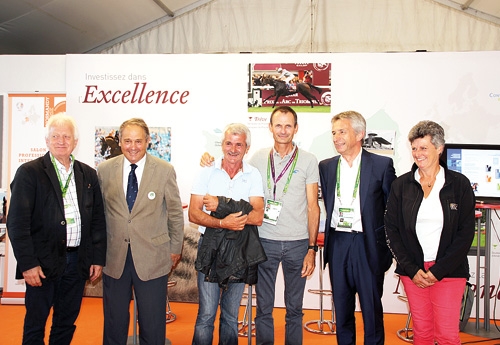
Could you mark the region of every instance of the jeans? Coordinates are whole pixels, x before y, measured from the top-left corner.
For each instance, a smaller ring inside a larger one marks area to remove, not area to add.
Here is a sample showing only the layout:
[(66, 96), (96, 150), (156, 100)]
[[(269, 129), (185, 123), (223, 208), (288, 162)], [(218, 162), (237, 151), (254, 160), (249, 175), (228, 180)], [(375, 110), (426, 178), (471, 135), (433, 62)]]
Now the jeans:
[[(204, 281), (205, 277), (204, 273), (198, 272), (197, 283), (198, 283), (199, 305), (192, 344), (195, 345), (211, 345), (212, 343), (214, 328), (214, 323), (218, 307), (220, 302), (219, 345), (233, 345), (238, 344), (238, 319), (239, 309), (245, 285), (244, 283), (229, 283), (227, 290), (222, 290), (217, 283), (208, 282)], [(197, 248), (200, 248), (202, 241), (201, 237)]]
[(53, 307), (52, 325), (49, 338), (49, 344), (61, 345), (70, 344), (76, 327), (74, 324), (79, 314), (86, 280), (81, 277), (78, 267), (78, 251), (67, 253), (66, 260), (66, 267), (61, 277), (55, 280), (51, 280), (43, 279), (41, 287), (34, 287), (26, 285), (25, 303), (26, 307), (26, 313), (24, 322), (23, 345), (29, 345), (44, 344), (44, 336), (46, 323), (51, 307)]
[(260, 238), (268, 260), (258, 265), (258, 282), (256, 286), (256, 296), (257, 300), (256, 317), (255, 321), (256, 325), (256, 343), (260, 345), (274, 344), (274, 323), (272, 314), (275, 300), (275, 288), (277, 273), (281, 262), (285, 285), (284, 296), (286, 310), (285, 341), (285, 345), (302, 344), (303, 332), (302, 324), (303, 316), (302, 308), (306, 279), (301, 277), (301, 272), (304, 258), (308, 250), (308, 239), (292, 241), (279, 241)]

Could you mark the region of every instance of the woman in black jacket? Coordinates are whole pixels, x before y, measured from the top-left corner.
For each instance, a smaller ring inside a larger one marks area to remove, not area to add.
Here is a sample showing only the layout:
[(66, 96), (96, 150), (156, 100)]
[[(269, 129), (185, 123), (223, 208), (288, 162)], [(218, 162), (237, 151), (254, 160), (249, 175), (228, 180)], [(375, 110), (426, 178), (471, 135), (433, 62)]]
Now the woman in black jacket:
[(444, 148), (444, 129), (438, 124), (431, 121), (421, 121), (412, 128), (408, 136), (414, 161), (411, 171), (399, 177), (393, 182), (387, 205), (385, 220), (387, 243), (397, 263), (396, 273), (400, 275), (405, 290), (412, 315), (414, 336), (413, 341), (414, 345), (430, 344), (461, 344), (459, 336), (459, 317), (461, 301), (469, 271), (467, 255), (475, 233), (475, 198), (470, 182), (464, 175), (447, 169), (446, 164), (439, 160)]

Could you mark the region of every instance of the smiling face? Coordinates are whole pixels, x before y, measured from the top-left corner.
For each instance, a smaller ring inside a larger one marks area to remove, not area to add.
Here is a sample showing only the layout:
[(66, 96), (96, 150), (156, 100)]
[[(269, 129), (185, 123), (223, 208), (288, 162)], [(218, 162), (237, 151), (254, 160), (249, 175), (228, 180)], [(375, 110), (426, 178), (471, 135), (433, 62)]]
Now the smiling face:
[(272, 132), (275, 143), (276, 144), (284, 145), (292, 143), (294, 136), (298, 130), (298, 124), (296, 124), (295, 119), (293, 114), (289, 112), (276, 112), (272, 117), (272, 123), (269, 124), (269, 130)]
[(49, 150), (56, 159), (60, 162), (64, 164), (69, 158), (71, 154), (77, 145), (78, 141), (75, 137), (74, 129), (72, 125), (68, 123), (61, 124), (53, 124), (49, 130), (48, 136), (46, 139), (46, 144)]
[(415, 162), (419, 169), (426, 171), (431, 171), (435, 169), (439, 166), (439, 158), (443, 150), (443, 145), (437, 148), (432, 144), (430, 134), (422, 138), (416, 138), (411, 144), (412, 156)]
[(332, 128), (333, 142), (338, 153), (344, 156), (356, 156), (361, 149), (362, 142), (361, 141), (364, 137), (364, 132), (356, 134), (351, 124), (351, 121), (347, 119), (340, 119), (333, 122)]
[(121, 131), (120, 140), (120, 144), (122, 152), (131, 164), (135, 164), (145, 156), (146, 152), (150, 139), (147, 135), (143, 128), (137, 125), (128, 125)]
[(240, 165), (243, 159), (249, 148), (246, 142), (246, 134), (233, 134), (226, 131), (224, 138), (222, 142), (222, 150), (224, 158), (225, 163), (235, 165)]

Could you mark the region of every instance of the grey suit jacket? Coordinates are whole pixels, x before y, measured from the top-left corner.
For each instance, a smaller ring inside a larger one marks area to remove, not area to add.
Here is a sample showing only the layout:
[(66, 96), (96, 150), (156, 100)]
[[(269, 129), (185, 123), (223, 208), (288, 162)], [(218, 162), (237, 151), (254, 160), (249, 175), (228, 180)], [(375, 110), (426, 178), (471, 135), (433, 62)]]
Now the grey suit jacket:
[(184, 221), (182, 205), (177, 184), (175, 171), (172, 165), (147, 153), (146, 161), (136, 200), (131, 213), (129, 212), (123, 188), (123, 169), (124, 159), (122, 155), (101, 163), (98, 167), (98, 176), (104, 201), (108, 243), (106, 259), (106, 265), (103, 272), (110, 277), (117, 279), (121, 277), (123, 271), (129, 244), (137, 273), (140, 279), (146, 281), (166, 275), (171, 271), (171, 254), (180, 254), (182, 250)]

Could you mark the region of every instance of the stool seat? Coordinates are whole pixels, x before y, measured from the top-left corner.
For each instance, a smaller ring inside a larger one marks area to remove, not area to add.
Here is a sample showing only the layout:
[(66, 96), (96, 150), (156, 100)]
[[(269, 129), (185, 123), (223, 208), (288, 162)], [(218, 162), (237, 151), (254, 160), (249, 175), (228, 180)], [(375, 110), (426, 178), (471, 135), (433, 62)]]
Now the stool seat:
[(325, 233), (323, 232), (319, 232), (317, 238), (317, 242), (316, 242), (319, 248), (320, 247), (324, 247), (324, 243)]

